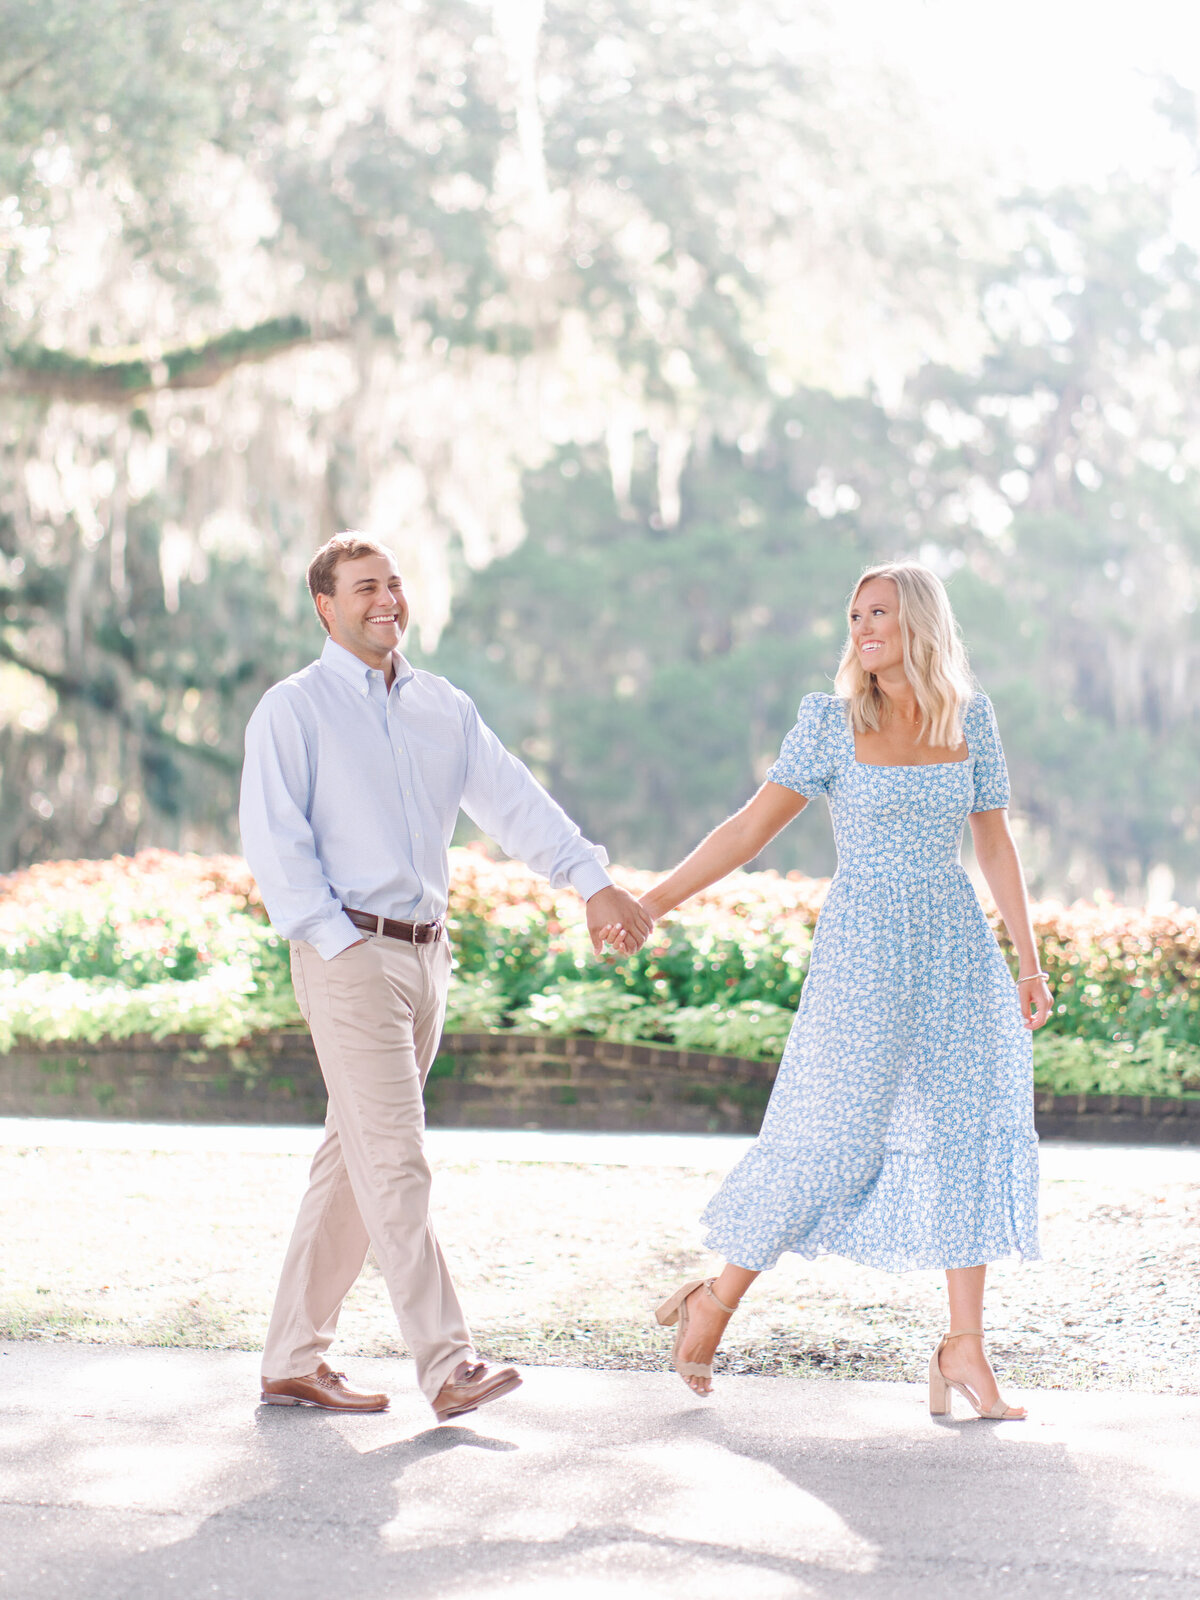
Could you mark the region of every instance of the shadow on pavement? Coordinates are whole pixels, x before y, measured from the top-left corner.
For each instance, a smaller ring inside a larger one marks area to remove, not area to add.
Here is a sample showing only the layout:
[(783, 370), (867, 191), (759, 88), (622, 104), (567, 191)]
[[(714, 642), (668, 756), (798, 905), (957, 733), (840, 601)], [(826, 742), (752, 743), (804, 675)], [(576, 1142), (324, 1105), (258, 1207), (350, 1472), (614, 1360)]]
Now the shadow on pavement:
[[(929, 1423), (915, 1390), (894, 1385), (760, 1379), (727, 1381), (715, 1404), (700, 1406), (654, 1375), (532, 1370), (522, 1397), (490, 1407), (477, 1422), (408, 1430), (414, 1402), (372, 1419), (243, 1405), (224, 1367), (223, 1410), (163, 1406), (147, 1427), (144, 1413), (109, 1419), (55, 1407), (6, 1434), (5, 1480), (46, 1482), (47, 1450), (56, 1458), (59, 1492), (0, 1518), (11, 1591), (23, 1600), (326, 1600), (480, 1600), (500, 1594), (515, 1600), (753, 1600), (917, 1600), (986, 1595), (1090, 1600), (1129, 1595), (1176, 1600), (1200, 1577), (1195, 1491), (1169, 1493), (1171, 1450), (1191, 1437), (1166, 1410), (1146, 1424), (1145, 1447), (1163, 1456), (1165, 1477), (1147, 1465), (1146, 1452), (1127, 1460), (1086, 1409), (1088, 1397), (1065, 1397), (1084, 1419), (1073, 1438), (1062, 1424)], [(1046, 1416), (1063, 1396), (1031, 1396)], [(10, 1559), (18, 1541), (30, 1556), (17, 1571)], [(158, 1497), (135, 1473), (160, 1474)]]

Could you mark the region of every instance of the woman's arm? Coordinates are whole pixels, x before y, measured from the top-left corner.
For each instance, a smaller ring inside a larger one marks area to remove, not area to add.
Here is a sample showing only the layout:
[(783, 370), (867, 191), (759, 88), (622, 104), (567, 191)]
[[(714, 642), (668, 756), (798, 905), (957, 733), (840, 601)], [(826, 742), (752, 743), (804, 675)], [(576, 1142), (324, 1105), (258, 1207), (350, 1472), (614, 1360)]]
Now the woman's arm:
[[(807, 797), (768, 781), (739, 812), (715, 829), (679, 866), (639, 899), (642, 907), (656, 920), (692, 896), (754, 858), (808, 803)], [(619, 953), (633, 954), (640, 943), (619, 924), (599, 930), (598, 937)]]
[(1018, 991), (1026, 1027), (1039, 1028), (1048, 1021), (1052, 1011), (1052, 998), (1045, 978), (1032, 978), (1041, 968), (1019, 856), (1009, 827), (1006, 808), (973, 813), (970, 820), (976, 858), (1003, 920), (1019, 960)]
[(806, 797), (778, 784), (767, 782), (741, 810), (718, 827), (662, 881), (641, 897), (641, 905), (656, 919), (674, 909), (689, 898), (753, 859), (808, 803)]

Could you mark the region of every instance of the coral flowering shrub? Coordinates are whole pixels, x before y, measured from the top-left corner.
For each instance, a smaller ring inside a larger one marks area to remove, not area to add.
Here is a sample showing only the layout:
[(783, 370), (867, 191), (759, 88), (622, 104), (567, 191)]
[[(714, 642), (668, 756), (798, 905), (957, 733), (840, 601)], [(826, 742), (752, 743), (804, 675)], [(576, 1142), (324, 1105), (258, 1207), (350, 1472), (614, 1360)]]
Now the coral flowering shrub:
[[(662, 923), (636, 957), (596, 963), (585, 935), (582, 904), (572, 891), (557, 892), (523, 867), (473, 848), (452, 851), (453, 885), (448, 920), (457, 960), (447, 1025), (461, 1030), (501, 1027), (649, 1040), (740, 1055), (778, 1057), (800, 994), (826, 881), (768, 872), (735, 874)], [(287, 944), (272, 931), (244, 862), (232, 856), (200, 857), (155, 850), (112, 860), (44, 863), (0, 879), (0, 1049), (18, 1038), (90, 1038), (186, 1032), (229, 1044), (265, 1028), (299, 1022), (287, 977)], [(1052, 1087), (1163, 1092), (1200, 1091), (1200, 917), (1179, 907), (1134, 911), (1100, 897), (1091, 903), (1037, 905), (1035, 918), (1057, 1003), (1052, 1025), (1037, 1038), (1039, 1080)], [(637, 893), (654, 879), (652, 874), (622, 872), (619, 879)]]
[[(1094, 901), (1037, 903), (1032, 913), (1057, 1004), (1051, 1030), (1074, 1037), (1127, 1044), (1160, 1029), (1169, 1040), (1200, 1046), (1200, 912), (1176, 906), (1142, 910), (1117, 905), (1110, 896), (1098, 895)], [(614, 967), (613, 979), (625, 990), (648, 997), (667, 994), (678, 1004), (761, 998), (793, 1010), (799, 995), (816, 919), (829, 881), (763, 872), (739, 873), (702, 894), (657, 928), (642, 953)], [(481, 850), (456, 850), (450, 918), (463, 971), (513, 967), (512, 997), (520, 1000), (544, 986), (541, 979), (569, 977), (568, 962), (548, 962), (547, 956), (576, 950), (562, 936), (584, 919), (578, 898), (568, 891), (558, 894), (518, 864), (491, 861)], [(621, 872), (618, 879), (636, 893), (653, 883), (655, 874)], [(990, 921), (1007, 948), (998, 914), (984, 897)]]
[(9, 970), (64, 973), (81, 978), (110, 978), (135, 987), (164, 980), (188, 981), (216, 963), (228, 962), (249, 947), (256, 950), (261, 946), (261, 904), (245, 863), (234, 857), (197, 857), (153, 849), (129, 858), (45, 863), (0, 879), (0, 949)]
[(154, 850), (129, 858), (44, 863), (0, 879), (0, 1050), (21, 1037), (45, 1040), (199, 1033), (209, 1043), (234, 1043), (252, 1033), (299, 1019), (287, 980), (287, 944), (269, 927), (245, 863), (234, 857), (199, 857)]
[(1044, 963), (1053, 976), (1056, 999), (1056, 1026), (1067, 1035), (1133, 1041), (1160, 1027), (1169, 1039), (1200, 1044), (1200, 912), (1172, 905), (1145, 910), (1127, 909), (1103, 894), (1091, 902), (1077, 902), (1068, 906), (1047, 902), (1035, 907), (1035, 924), (1042, 943)]

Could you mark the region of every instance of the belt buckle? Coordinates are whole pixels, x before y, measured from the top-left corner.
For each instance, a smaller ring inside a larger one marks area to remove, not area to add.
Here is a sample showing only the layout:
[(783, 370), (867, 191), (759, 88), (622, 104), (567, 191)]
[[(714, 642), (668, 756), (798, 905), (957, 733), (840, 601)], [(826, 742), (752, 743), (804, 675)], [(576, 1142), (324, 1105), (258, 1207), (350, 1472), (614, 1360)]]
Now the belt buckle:
[(425, 944), (436, 942), (440, 934), (440, 923), (415, 924), (413, 931), (413, 941), (417, 944)]

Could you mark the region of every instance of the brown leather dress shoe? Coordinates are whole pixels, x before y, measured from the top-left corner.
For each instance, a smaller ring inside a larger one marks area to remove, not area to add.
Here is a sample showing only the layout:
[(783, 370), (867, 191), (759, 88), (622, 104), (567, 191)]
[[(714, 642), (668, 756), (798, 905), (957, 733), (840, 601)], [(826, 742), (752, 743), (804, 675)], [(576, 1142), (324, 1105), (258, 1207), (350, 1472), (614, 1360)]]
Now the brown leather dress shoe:
[(464, 1361), (454, 1371), (451, 1376), (443, 1385), (432, 1404), (439, 1423), (473, 1411), (480, 1406), (508, 1394), (521, 1385), (522, 1380), (516, 1369), (510, 1367), (490, 1368), (482, 1362), (472, 1364)]
[(270, 1405), (307, 1405), (341, 1412), (377, 1412), (388, 1408), (389, 1398), (386, 1394), (361, 1392), (348, 1387), (344, 1374), (333, 1371), (323, 1362), (315, 1373), (299, 1378), (262, 1381), (261, 1402)]

